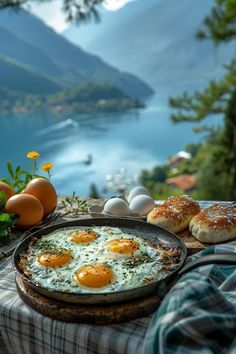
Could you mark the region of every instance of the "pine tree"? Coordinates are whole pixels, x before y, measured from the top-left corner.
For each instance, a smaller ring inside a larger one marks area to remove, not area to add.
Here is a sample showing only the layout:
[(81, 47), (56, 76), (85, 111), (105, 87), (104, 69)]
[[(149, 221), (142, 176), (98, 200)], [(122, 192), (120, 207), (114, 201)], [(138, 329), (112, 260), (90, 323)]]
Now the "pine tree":
[(99, 199), (101, 198), (98, 191), (97, 187), (93, 182), (90, 186), (89, 197), (95, 199)]
[[(224, 124), (222, 129), (217, 131), (204, 125), (199, 127), (198, 130), (208, 130), (211, 134), (211, 143), (209, 147), (208, 153), (202, 166), (199, 166), (199, 176), (201, 192), (205, 192), (208, 198), (222, 198), (222, 189), (223, 187), (224, 199), (236, 199), (236, 59), (229, 64), (225, 66), (226, 74), (220, 81), (212, 80), (202, 92), (197, 91), (192, 96), (185, 93), (180, 98), (170, 98), (169, 102), (171, 107), (178, 109), (171, 117), (174, 122), (191, 121), (199, 123), (209, 116), (219, 114), (224, 116)], [(236, 39), (236, 0), (215, 0), (216, 3), (212, 10), (210, 15), (205, 18), (203, 25), (203, 29), (197, 33), (197, 37), (202, 40), (210, 39), (218, 45), (226, 41), (231, 41)]]
[[(99, 21), (100, 19), (99, 13), (97, 9), (98, 5), (105, 1), (103, 0), (62, 0), (62, 8), (65, 14), (66, 21), (79, 23), (79, 22), (83, 21), (83, 22), (92, 20)], [(6, 8), (13, 8), (18, 9), (22, 8), (26, 4), (30, 4), (34, 0), (0, 0), (0, 10)], [(43, 0), (46, 2), (52, 1), (54, 0)]]

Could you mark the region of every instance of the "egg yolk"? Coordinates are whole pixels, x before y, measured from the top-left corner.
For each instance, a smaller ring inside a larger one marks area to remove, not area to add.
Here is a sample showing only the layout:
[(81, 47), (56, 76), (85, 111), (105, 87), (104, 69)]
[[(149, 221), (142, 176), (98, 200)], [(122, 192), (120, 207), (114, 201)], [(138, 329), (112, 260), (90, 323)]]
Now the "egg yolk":
[(69, 250), (65, 250), (61, 249), (63, 250), (49, 250), (36, 258), (39, 264), (43, 266), (52, 268), (62, 266), (69, 262), (72, 258), (71, 252)]
[(108, 243), (108, 249), (112, 252), (118, 253), (121, 254), (130, 254), (134, 252), (138, 249), (139, 249), (139, 243), (135, 241), (130, 239), (123, 238), (121, 239), (115, 239)]
[(79, 243), (88, 243), (96, 239), (97, 234), (93, 231), (87, 230), (84, 230), (80, 231), (75, 231), (71, 233), (70, 234), (70, 238), (72, 242)]
[(75, 274), (75, 278), (76, 282), (87, 287), (97, 288), (106, 286), (107, 285), (112, 281), (113, 277), (113, 273), (111, 269), (112, 268), (110, 268), (104, 264), (93, 264), (91, 265), (86, 265), (80, 268)]

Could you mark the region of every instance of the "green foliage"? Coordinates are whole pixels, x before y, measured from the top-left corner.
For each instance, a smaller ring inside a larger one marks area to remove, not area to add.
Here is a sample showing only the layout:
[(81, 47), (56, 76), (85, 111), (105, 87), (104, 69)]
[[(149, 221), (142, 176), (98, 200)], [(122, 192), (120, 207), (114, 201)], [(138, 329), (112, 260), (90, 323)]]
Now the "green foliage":
[(236, 14), (236, 0), (216, 0), (216, 4), (212, 9), (211, 14), (204, 19), (203, 25), (203, 29), (196, 34), (199, 39), (211, 39), (217, 44), (223, 41), (227, 41), (231, 40), (236, 37), (236, 20), (235, 22)]
[[(0, 180), (4, 182), (10, 186), (16, 193), (20, 193), (21, 191), (25, 189), (26, 185), (34, 178), (41, 177), (39, 178), (44, 178), (46, 177), (38, 174), (37, 160), (40, 156), (39, 152), (33, 151), (32, 151), (27, 154), (27, 158), (31, 159), (33, 163), (32, 170), (32, 172), (27, 170), (22, 169), (19, 165), (14, 169), (11, 162), (9, 160), (7, 163), (7, 168), (9, 175), (9, 177), (5, 177), (1, 179)], [(42, 170), (48, 174), (50, 181), (50, 169), (53, 168), (53, 164), (49, 163), (46, 163), (46, 165), (51, 165), (50, 167), (45, 170), (45, 164), (41, 165)]]
[(196, 169), (191, 160), (185, 160), (181, 161), (179, 166), (176, 172), (169, 171), (169, 178), (179, 176), (177, 175), (186, 174), (192, 174), (196, 173)]
[(110, 85), (106, 84), (98, 83), (93, 83), (89, 82), (91, 83), (86, 83), (82, 85), (62, 91), (54, 95), (52, 95), (51, 102), (60, 103), (66, 102), (68, 104), (72, 102), (88, 102), (92, 101), (95, 102), (101, 99), (124, 99), (129, 97), (119, 89)]
[(85, 22), (93, 20), (95, 20), (95, 22), (99, 22), (100, 21), (100, 17), (97, 8), (97, 6), (103, 2), (105, 0), (84, 0), (80, 1), (76, 0), (64, 0), (63, 3), (63, 9), (65, 13), (67, 22), (71, 22), (75, 21), (77, 23), (82, 22), (80, 21)]
[(90, 188), (89, 197), (95, 199), (100, 199), (101, 197), (99, 194), (97, 187), (93, 182), (90, 186)]
[(141, 184), (145, 184), (151, 181), (155, 183), (159, 182), (164, 183), (168, 176), (168, 168), (165, 166), (155, 166), (151, 171), (143, 170), (141, 173), (140, 178)]
[(196, 194), (198, 199), (221, 200), (234, 200), (234, 191), (232, 188), (233, 179), (233, 175), (227, 172), (225, 165), (225, 159), (226, 153), (224, 145), (220, 141), (222, 138), (222, 134), (219, 133), (214, 140), (212, 139), (203, 144), (196, 157), (195, 162), (193, 159), (193, 163), (198, 166), (198, 181), (197, 190)]
[[(100, 19), (100, 17), (97, 9), (98, 5), (105, 1), (103, 0), (63, 0), (62, 8), (65, 14), (65, 18), (67, 22), (75, 22), (77, 23), (81, 22), (85, 22), (93, 20), (97, 23)], [(14, 8), (18, 9), (23, 7), (24, 5), (29, 4), (34, 1), (30, 0), (0, 0), (0, 10), (4, 8)], [(53, 1), (51, 0), (43, 0), (46, 2)]]
[[(196, 91), (192, 96), (185, 92), (182, 97), (174, 98), (169, 98), (169, 103), (171, 107), (178, 110), (170, 116), (174, 122), (191, 121), (200, 122), (210, 115), (225, 114), (227, 110), (228, 104), (230, 99), (230, 95), (236, 86), (236, 60), (233, 60), (229, 65), (225, 65), (226, 73), (222, 80), (216, 81), (214, 80), (210, 82), (203, 92)], [(205, 125), (204, 127), (205, 131), (206, 129)]]
[(69, 197), (67, 197), (60, 202), (65, 210), (65, 214), (69, 213), (84, 212), (84, 213), (88, 211), (88, 208), (87, 201), (77, 196), (75, 191), (73, 191), (72, 195)]
[(133, 108), (143, 108), (144, 104), (140, 101), (131, 98), (119, 89), (113, 86), (107, 84), (91, 83), (87, 83), (50, 95), (41, 96), (35, 95), (26, 95), (15, 93), (5, 89), (0, 89), (0, 94), (4, 94), (4, 100), (0, 101), (0, 111), (6, 114), (19, 113), (23, 114), (29, 112), (44, 112), (49, 111), (56, 114), (62, 112), (72, 113), (83, 112), (83, 113), (90, 112), (113, 112), (122, 111)]
[[(196, 160), (199, 164), (198, 169), (199, 182), (198, 187), (198, 195), (203, 198), (232, 200), (236, 200), (236, 58), (229, 65), (225, 65), (226, 73), (224, 77), (218, 81), (213, 80), (209, 84), (202, 92), (197, 91), (192, 95), (185, 93), (181, 97), (175, 98), (170, 98), (169, 105), (176, 110), (171, 117), (174, 122), (190, 121), (201, 122), (206, 118), (211, 115), (215, 116), (219, 114), (224, 116), (224, 126), (218, 132), (205, 126), (200, 126), (197, 130), (204, 130), (211, 133), (206, 143), (198, 153), (194, 163), (196, 167)], [(198, 33), (199, 39), (209, 38), (218, 43), (236, 38), (236, 0), (216, 0), (216, 5), (213, 7), (211, 15), (206, 18), (204, 22), (205, 30)], [(202, 152), (206, 148), (205, 154), (203, 159)]]
[[(179, 99), (170, 100), (171, 106), (178, 109), (176, 113), (171, 118), (176, 122), (187, 121), (189, 120), (198, 122), (202, 120), (211, 114), (220, 113), (224, 114), (224, 124), (223, 128), (216, 131), (207, 129), (211, 132), (208, 138), (207, 143), (197, 154), (195, 159), (191, 163), (185, 162), (178, 171), (181, 173), (187, 173), (199, 172), (199, 192), (202, 198), (217, 199), (236, 199), (236, 109), (235, 111), (236, 103), (236, 66), (224, 78), (218, 85), (211, 83), (207, 89), (201, 93), (195, 93), (195, 95), (185, 101), (186, 95)], [(207, 191), (205, 185), (210, 186)], [(207, 181), (207, 185), (202, 181)], [(204, 155), (201, 154), (204, 150)], [(233, 86), (233, 79), (235, 82)]]
[(15, 214), (1, 213), (0, 216), (0, 239), (7, 236), (9, 234), (11, 227), (15, 224), (19, 217), (19, 216)]
[(141, 184), (147, 188), (151, 193), (151, 194), (154, 199), (165, 199), (169, 197), (171, 195), (179, 195), (183, 194), (182, 191), (177, 188), (171, 187), (173, 186), (168, 186), (165, 182), (168, 177), (170, 173), (170, 172), (167, 166), (155, 166), (151, 171), (143, 170), (140, 175), (139, 179)]
[(219, 169), (219, 165), (215, 164), (217, 156), (217, 154), (211, 153), (207, 158), (201, 168), (199, 175), (198, 188), (197, 193), (198, 199), (215, 200), (234, 200), (233, 192), (231, 189), (232, 181), (232, 177), (227, 174), (226, 172)]
[(234, 189), (232, 189), (233, 184), (233, 173), (227, 171), (228, 165), (228, 161), (224, 160), (228, 158), (227, 149), (223, 143), (222, 145), (222, 138), (224, 137), (223, 130), (219, 130), (219, 132), (210, 137), (201, 145), (196, 154), (191, 160), (181, 162), (181, 164), (178, 172), (181, 174), (188, 163), (188, 173), (197, 173), (198, 179), (197, 187), (194, 193), (195, 198), (199, 199), (214, 200), (234, 200)]
[(144, 185), (151, 193), (153, 199), (162, 200), (166, 199), (171, 196), (182, 195), (183, 193), (180, 189), (166, 185), (165, 183), (154, 183), (150, 181), (148, 183), (147, 181)]
[[(192, 174), (197, 174), (198, 180), (196, 188), (190, 193), (192, 197), (196, 199), (217, 200), (235, 200), (235, 189), (232, 189), (233, 181), (233, 173), (227, 171), (227, 161), (224, 160), (228, 158), (227, 149), (222, 142), (223, 136), (224, 138), (223, 130), (220, 130), (209, 138), (203, 143), (184, 148), (194, 151), (193, 157), (190, 159), (181, 161), (177, 171), (174, 175), (167, 166), (158, 166), (158, 170), (162, 168), (167, 173), (167, 177), (174, 177), (185, 173)], [(176, 188), (174, 188), (161, 182), (156, 182), (153, 172), (157, 167), (149, 171), (143, 170), (140, 177), (140, 182), (150, 190), (154, 199), (165, 199), (172, 195), (180, 195), (184, 192)]]
[(0, 212), (2, 212), (5, 206), (7, 200), (7, 196), (5, 192), (4, 191), (0, 191)]
[(7, 200), (7, 196), (5, 192), (4, 191), (0, 191), (0, 239), (8, 235), (11, 227), (13, 226), (18, 219), (18, 215), (14, 214), (9, 214), (4, 212), (4, 208)]
[(184, 150), (187, 152), (189, 152), (191, 155), (191, 157), (195, 157), (201, 146), (201, 144), (199, 143), (189, 143), (191, 144), (187, 144)]
[(3, 178), (0, 180), (8, 184), (16, 193), (20, 193), (25, 187), (32, 178), (37, 177), (28, 171), (24, 170), (19, 166), (16, 167), (14, 171), (14, 169), (10, 161), (7, 162), (7, 167), (10, 177), (8, 178)]

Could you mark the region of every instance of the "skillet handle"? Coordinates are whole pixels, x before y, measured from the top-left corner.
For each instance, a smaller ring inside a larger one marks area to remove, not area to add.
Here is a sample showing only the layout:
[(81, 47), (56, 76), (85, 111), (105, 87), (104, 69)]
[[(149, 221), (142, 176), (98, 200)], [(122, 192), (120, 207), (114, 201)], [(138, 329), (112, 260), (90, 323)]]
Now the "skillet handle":
[(182, 267), (178, 274), (180, 276), (200, 266), (211, 264), (231, 265), (236, 265), (236, 254), (209, 254), (211, 255), (206, 255), (192, 261), (191, 261)]

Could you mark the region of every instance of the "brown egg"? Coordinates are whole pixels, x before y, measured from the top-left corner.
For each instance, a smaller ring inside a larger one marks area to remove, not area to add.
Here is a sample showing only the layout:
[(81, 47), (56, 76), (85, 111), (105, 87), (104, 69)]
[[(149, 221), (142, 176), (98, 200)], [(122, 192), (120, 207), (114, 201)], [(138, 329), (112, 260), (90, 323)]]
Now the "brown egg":
[(35, 197), (31, 195), (25, 194), (20, 194), (10, 197), (8, 200), (5, 207), (6, 212), (11, 213), (19, 214), (21, 216), (20, 217), (15, 225), (21, 228), (27, 228), (32, 226), (38, 223), (42, 220), (44, 211), (43, 207), (40, 201)]
[(7, 197), (8, 198), (9, 198), (15, 194), (15, 193), (11, 187), (7, 184), (4, 182), (0, 181), (0, 191), (4, 191), (6, 193)]
[(39, 199), (43, 206), (44, 210), (44, 216), (45, 216), (54, 210), (57, 204), (57, 195), (55, 189), (51, 183), (46, 179), (42, 178), (36, 178), (31, 181), (28, 184), (25, 189), (24, 193), (32, 195)]

